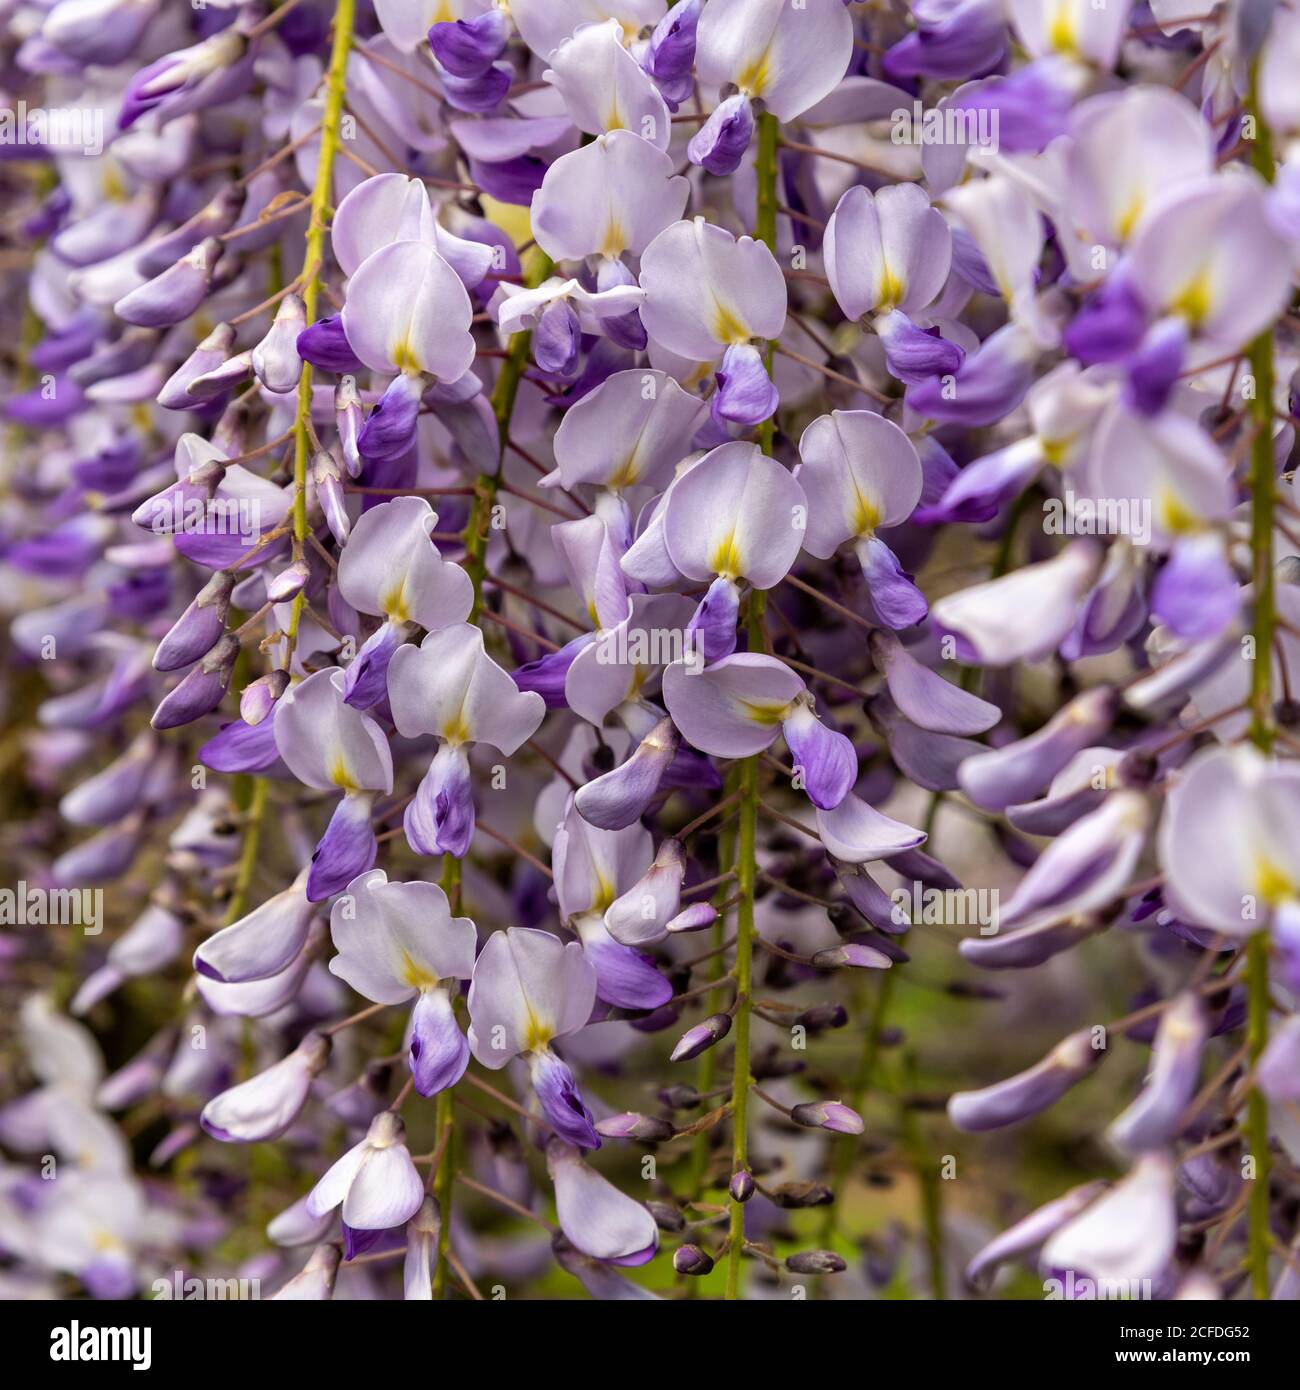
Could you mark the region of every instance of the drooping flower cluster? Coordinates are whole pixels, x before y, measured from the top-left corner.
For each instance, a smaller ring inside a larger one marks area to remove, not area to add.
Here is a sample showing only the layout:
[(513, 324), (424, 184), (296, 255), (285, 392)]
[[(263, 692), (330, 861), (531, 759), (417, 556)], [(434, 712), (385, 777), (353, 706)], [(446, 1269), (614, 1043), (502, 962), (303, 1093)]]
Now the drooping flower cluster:
[(1238, 0), (857, 0), (207, 0), (17, 0), (0, 16), (6, 351), (0, 549), (6, 629), (0, 984), (11, 1034), (0, 1114), (0, 1292), (130, 1297), (186, 1273), (253, 1280), (277, 1297), (480, 1298), (488, 1280), (522, 1297), (966, 1296), (998, 1288), (1058, 1296), (1299, 1297), (1300, 1017), (1300, 500), (1293, 495), (1300, 229), (1300, 7)]

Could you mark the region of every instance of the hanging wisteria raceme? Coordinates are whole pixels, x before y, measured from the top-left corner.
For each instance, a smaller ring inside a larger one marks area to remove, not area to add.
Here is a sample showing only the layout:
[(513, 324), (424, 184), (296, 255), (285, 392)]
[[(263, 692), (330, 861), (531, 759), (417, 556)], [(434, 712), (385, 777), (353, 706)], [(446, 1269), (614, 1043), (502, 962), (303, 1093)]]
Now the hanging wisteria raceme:
[(0, 1293), (9, 1298), (173, 1296), (223, 1280), (280, 1299), (1300, 1298), (1300, 502), (1292, 483), (1300, 319), (1300, 5), (1255, 0), (265, 0), (15, 0), (0, 7), (0, 187), (3, 191), (3, 881), (0, 885)]

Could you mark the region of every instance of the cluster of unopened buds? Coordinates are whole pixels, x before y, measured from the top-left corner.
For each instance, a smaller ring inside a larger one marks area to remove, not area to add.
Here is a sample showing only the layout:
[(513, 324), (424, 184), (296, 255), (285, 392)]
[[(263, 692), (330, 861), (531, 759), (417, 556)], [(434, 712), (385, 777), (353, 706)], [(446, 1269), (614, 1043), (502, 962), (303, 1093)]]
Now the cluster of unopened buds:
[(160, 1296), (234, 1277), (279, 1298), (726, 1298), (1300, 1296), (1300, 500), (1291, 486), (1300, 331), (1300, 5), (1277, 0), (452, 0), (2, 0), (0, 11), (2, 685), (0, 1295)]

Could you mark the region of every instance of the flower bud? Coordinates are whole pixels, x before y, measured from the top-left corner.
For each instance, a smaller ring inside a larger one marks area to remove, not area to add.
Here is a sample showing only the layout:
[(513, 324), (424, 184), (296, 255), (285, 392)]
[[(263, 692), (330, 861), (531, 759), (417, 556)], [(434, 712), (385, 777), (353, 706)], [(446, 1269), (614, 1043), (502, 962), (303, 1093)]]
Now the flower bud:
[(791, 1273), (822, 1275), (842, 1272), (847, 1269), (847, 1263), (842, 1257), (832, 1251), (822, 1250), (812, 1250), (794, 1254), (788, 1257), (785, 1262), (786, 1267)]
[[(144, 114), (166, 102), (174, 115), (182, 114), (176, 105), (183, 99), (189, 109), (198, 104), (200, 96), (234, 95), (225, 91), (227, 78), (237, 82), (239, 70), (252, 64), (248, 40), (237, 25), (233, 25), (192, 46), (166, 54), (134, 74), (127, 85), (118, 119), (119, 129), (126, 130)], [(248, 56), (250, 64), (242, 62)]]
[[(663, 939), (669, 921), (677, 917), (685, 868), (684, 852), (680, 841), (667, 838), (662, 844), (651, 866), (632, 887), (613, 902), (604, 915), (604, 925), (616, 942), (635, 948), (652, 944)], [(577, 808), (582, 815), (581, 793), (607, 780), (602, 778), (582, 789), (577, 795)], [(622, 768), (606, 776), (617, 777)]]
[(329, 450), (323, 450), (315, 454), (311, 462), (310, 479), (331, 533), (340, 546), (346, 544), (351, 524), (346, 511), (339, 462)]
[(811, 958), (812, 966), (821, 969), (837, 969), (843, 967), (861, 969), (888, 969), (892, 964), (890, 957), (877, 948), (860, 943), (843, 943), (836, 946), (817, 951)]
[(297, 294), (288, 294), (280, 303), (270, 330), (251, 352), (252, 371), (268, 390), (277, 394), (287, 394), (297, 387), (302, 371), (302, 361), (297, 350), (297, 338), (307, 325), (304, 302)]
[(288, 671), (277, 669), (246, 686), (240, 698), (240, 715), (245, 724), (254, 726), (266, 719), (288, 686), (289, 678)]
[(690, 161), (717, 176), (728, 176), (737, 169), (751, 141), (755, 123), (752, 103), (747, 95), (737, 94), (727, 98), (718, 105), (688, 144), (687, 150)]
[(697, 1108), (700, 1103), (700, 1099), (698, 1093), (694, 1087), (684, 1084), (679, 1084), (662, 1089), (657, 1093), (657, 1097), (664, 1105), (673, 1110)]
[(228, 636), (219, 641), (203, 660), (192, 670), (161, 701), (150, 720), (152, 727), (159, 730), (180, 726), (194, 721), (215, 709), (220, 703), (229, 686), (240, 645), (236, 638)]
[(336, 424), (345, 466), (350, 477), (354, 479), (360, 475), (363, 465), (358, 446), (358, 439), (363, 420), (361, 403), (355, 382), (351, 376), (345, 376), (335, 389), (334, 402)]
[(672, 1233), (678, 1233), (686, 1229), (686, 1218), (678, 1207), (669, 1202), (650, 1200), (645, 1203), (659, 1229)]
[(812, 1182), (790, 1182), (781, 1184), (767, 1190), (767, 1194), (776, 1206), (785, 1209), (800, 1209), (828, 1205), (834, 1202), (834, 1194), (828, 1186)]
[(744, 1203), (749, 1201), (756, 1191), (756, 1183), (751, 1173), (746, 1170), (742, 1169), (732, 1175), (728, 1189), (730, 1197), (738, 1203)]
[(192, 379), (186, 388), (186, 395), (192, 407), (207, 401), (211, 401), (244, 384), (253, 371), (252, 350), (245, 350), (223, 361), (208, 371)]
[(214, 238), (207, 238), (189, 253), (160, 274), (118, 300), (114, 307), (115, 314), (127, 323), (156, 328), (167, 327), (183, 321), (204, 301), (211, 287), (223, 245)]
[(633, 1112), (624, 1112), (598, 1121), (595, 1126), (597, 1133), (605, 1137), (619, 1139), (633, 1139), (651, 1142), (661, 1142), (670, 1139), (674, 1132), (673, 1126), (665, 1120)]
[(285, 1132), (295, 1120), (307, 1098), (313, 1080), (321, 1074), (328, 1062), (331, 1049), (330, 1038), (318, 1032), (309, 1032), (293, 1052), (264, 1071), (217, 1096), (206, 1105), (200, 1118), (204, 1130), (212, 1137), (227, 1142), (247, 1143), (262, 1142), (277, 1138)]
[(948, 1117), (958, 1129), (968, 1132), (980, 1132), (999, 1128), (1027, 1118), (1050, 1106), (1093, 1069), (1105, 1054), (1094, 1046), (1091, 1031), (1085, 1029), (1066, 1037), (1038, 1064), (1019, 1074), (981, 1090), (955, 1093), (948, 1102)]
[(679, 1040), (670, 1057), (670, 1061), (690, 1060), (712, 1047), (729, 1033), (732, 1025), (731, 1015), (726, 1014), (715, 1014), (689, 1030)]
[(700, 902), (687, 907), (671, 919), (666, 925), (665, 930), (670, 934), (694, 932), (708, 928), (716, 922), (718, 915), (717, 911), (711, 904)]
[(197, 660), (213, 648), (224, 632), (235, 578), (227, 572), (217, 571), (207, 583), (159, 644), (153, 659), (154, 669), (161, 671), (179, 670)]
[(856, 1135), (864, 1132), (864, 1123), (860, 1115), (850, 1107), (839, 1102), (817, 1102), (798, 1105), (792, 1109), (791, 1118), (797, 1124), (811, 1128), (819, 1128), (842, 1134)]
[(1178, 1134), (1183, 1116), (1197, 1089), (1202, 1054), (1208, 1035), (1208, 1022), (1200, 1001), (1193, 992), (1176, 996), (1163, 1012), (1153, 1045), (1150, 1071), (1142, 1094), (1112, 1123), (1107, 1136), (1119, 1148), (1133, 1155), (1166, 1144)]
[(712, 1257), (699, 1246), (692, 1244), (686, 1244), (678, 1247), (673, 1256), (673, 1267), (677, 1273), (689, 1276), (704, 1276), (712, 1271), (715, 1263)]
[(812, 1006), (796, 1016), (795, 1023), (813, 1032), (829, 1028), (839, 1028), (845, 1026), (848, 1020), (847, 1010), (841, 1005), (824, 1004)]
[(1102, 742), (1114, 719), (1118, 701), (1113, 691), (1104, 687), (1083, 692), (1062, 709), (1045, 725), (1029, 737), (966, 758), (959, 768), (960, 787), (978, 807), (996, 812), (1038, 796), (1056, 775), (1082, 750)]
[(189, 388), (192, 383), (214, 371), (229, 358), (236, 340), (235, 328), (226, 323), (220, 323), (199, 343), (189, 356), (164, 384), (156, 399), (163, 408), (175, 410), (193, 409), (199, 397), (190, 394)]
[(670, 719), (664, 719), (654, 726), (628, 759), (618, 767), (580, 788), (576, 794), (576, 804), (580, 815), (590, 824), (605, 830), (620, 830), (632, 825), (640, 818), (658, 790), (663, 777), (676, 754), (681, 739)]
[(157, 768), (158, 743), (147, 730), (135, 739), (124, 753), (92, 777), (68, 791), (59, 803), (60, 815), (71, 824), (78, 826), (106, 826), (115, 823), (138, 805), (152, 774)]
[(274, 603), (283, 603), (293, 598), (306, 584), (311, 574), (305, 559), (298, 559), (270, 579), (266, 587), (267, 598)]

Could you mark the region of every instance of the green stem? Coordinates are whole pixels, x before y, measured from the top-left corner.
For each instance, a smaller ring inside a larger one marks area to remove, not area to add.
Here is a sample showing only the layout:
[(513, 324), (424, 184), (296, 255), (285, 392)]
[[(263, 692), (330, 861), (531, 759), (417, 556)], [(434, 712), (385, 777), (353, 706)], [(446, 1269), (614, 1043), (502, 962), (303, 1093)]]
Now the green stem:
[[(433, 1190), (439, 1206), (440, 1220), (432, 1282), (433, 1298), (439, 1300), (445, 1297), (449, 1274), (447, 1257), (455, 1178), (454, 1155), (455, 1134), (454, 1123), (454, 1087), (450, 1087), (437, 1094), (435, 1105), (436, 1142), (441, 1152), (440, 1165), (434, 1179)], [(453, 914), (458, 910), (463, 866), (459, 859), (449, 853), (443, 855), (440, 885), (446, 894)]]
[(249, 779), (251, 785), (245, 805), (243, 795), (237, 796), (236, 803), (245, 814), (245, 829), (234, 887), (228, 905), (225, 921), (229, 925), (240, 919), (247, 909), (252, 880), (258, 860), (262, 827), (268, 800), (269, 782), (260, 776)]
[[(1273, 330), (1271, 325), (1255, 338), (1248, 349), (1255, 394), (1249, 404), (1254, 433), (1251, 445), (1251, 540), (1254, 656), (1249, 699), (1251, 740), (1266, 755), (1271, 749), (1274, 736), (1272, 665), (1276, 618), (1273, 537), (1276, 485), (1272, 417), (1274, 385)], [(1248, 1094), (1246, 1124), (1247, 1147), (1255, 1162), (1255, 1175), (1248, 1206), (1247, 1266), (1255, 1299), (1269, 1298), (1269, 1183), (1271, 1164), (1267, 1099), (1255, 1084)], [(1247, 941), (1247, 1052), (1251, 1074), (1268, 1041), (1270, 995), (1268, 934), (1260, 930)], [(1252, 70), (1247, 108), (1257, 124), (1251, 162), (1263, 179), (1273, 181), (1274, 164), (1270, 133), (1260, 111), (1258, 96), (1258, 63)]]
[[(319, 296), (327, 218), (331, 202), (334, 164), (340, 145), (340, 125), (346, 85), (346, 70), (353, 39), (356, 0), (336, 0), (331, 54), (325, 80), (325, 97), (316, 174), (311, 196), (309, 224), (305, 242), (302, 297), (307, 325), (314, 323)], [(307, 478), (311, 446), (309, 432), (313, 391), (311, 366), (304, 362), (300, 378), (295, 419), (293, 530), (295, 550), (300, 554), (308, 536), (307, 499)], [(296, 637), (306, 594), (301, 590), (295, 597), (287, 632), (291, 643)]]
[[(1271, 673), (1276, 620), (1272, 538), (1275, 484), (1271, 412), (1273, 389), (1272, 329), (1268, 329), (1251, 344), (1250, 355), (1256, 395), (1250, 406), (1256, 432), (1252, 445), (1252, 532), (1251, 536), (1254, 607), (1252, 630), (1254, 649), (1249, 705), (1251, 713), (1250, 738), (1264, 754), (1271, 749), (1274, 733)], [(1269, 1298), (1269, 1182), (1270, 1170), (1268, 1103), (1258, 1085), (1252, 1085), (1247, 1102), (1246, 1135), (1256, 1168), (1248, 1205), (1248, 1264), (1253, 1294), (1258, 1299)], [(1248, 1064), (1252, 1072), (1269, 1039), (1269, 942), (1266, 930), (1249, 937), (1246, 950)]]
[[(739, 774), (741, 797), (738, 829), (736, 866), (738, 895), (736, 956), (733, 971), (737, 988), (737, 1002), (734, 1019), (734, 1051), (732, 1093), (732, 1173), (745, 1169), (748, 1161), (747, 1117), (751, 1082), (750, 1065), (750, 1032), (752, 1001), (752, 978), (759, 760), (757, 756), (742, 761)], [(739, 1295), (739, 1275), (744, 1243), (744, 1204), (731, 1199), (725, 1298), (734, 1301)], [(762, 591), (755, 591), (751, 593), (748, 626), (751, 651), (762, 651)]]
[(432, 1278), (432, 1296), (435, 1301), (440, 1301), (446, 1297), (449, 1271), (448, 1256), (455, 1167), (455, 1146), (454, 1105), (452, 1087), (438, 1093), (435, 1108), (438, 1142), (442, 1149), (440, 1163), (434, 1184), (434, 1194), (438, 1203), (440, 1216), (435, 1263)]
[[(713, 899), (719, 915), (712, 929), (712, 949), (718, 953), (709, 963), (709, 978), (720, 982), (725, 976), (722, 948), (726, 939), (726, 913), (722, 907), (734, 890), (729, 879), (718, 887)], [(692, 1146), (689, 1189), (692, 1200), (698, 1200), (704, 1192), (712, 1143), (712, 1134), (705, 1132), (695, 1137)], [(717, 1063), (717, 1050), (711, 1047), (702, 1054), (697, 1063), (696, 1089), (701, 1094), (709, 1094), (715, 1086)], [(719, 830), (717, 860), (719, 872), (724, 872), (736, 862), (736, 834), (734, 826), (727, 825)], [(739, 789), (740, 765), (735, 763), (728, 773), (722, 795), (725, 800)], [(719, 989), (709, 995), (708, 1009), (711, 1014), (720, 1011), (725, 1004)], [(699, 1281), (691, 1279), (687, 1281), (688, 1297), (692, 1295)]]
[[(742, 760), (738, 776), (741, 795), (737, 835), (736, 877), (737, 907), (737, 941), (733, 973), (737, 985), (734, 1021), (734, 1051), (732, 1093), (732, 1173), (745, 1169), (748, 1161), (748, 1105), (751, 1083), (750, 1046), (759, 763), (758, 755)], [(779, 121), (766, 111), (759, 116), (756, 158), (757, 191), (756, 236), (776, 255), (776, 234)], [(744, 1205), (731, 1200), (725, 1299), (737, 1300), (744, 1241)], [(749, 594), (747, 620), (748, 651), (759, 652), (765, 650), (764, 628), (765, 592), (755, 589)], [(775, 417), (757, 426), (756, 439), (765, 453), (772, 455), (775, 435)], [(772, 345), (767, 346), (767, 366), (771, 371)]]

